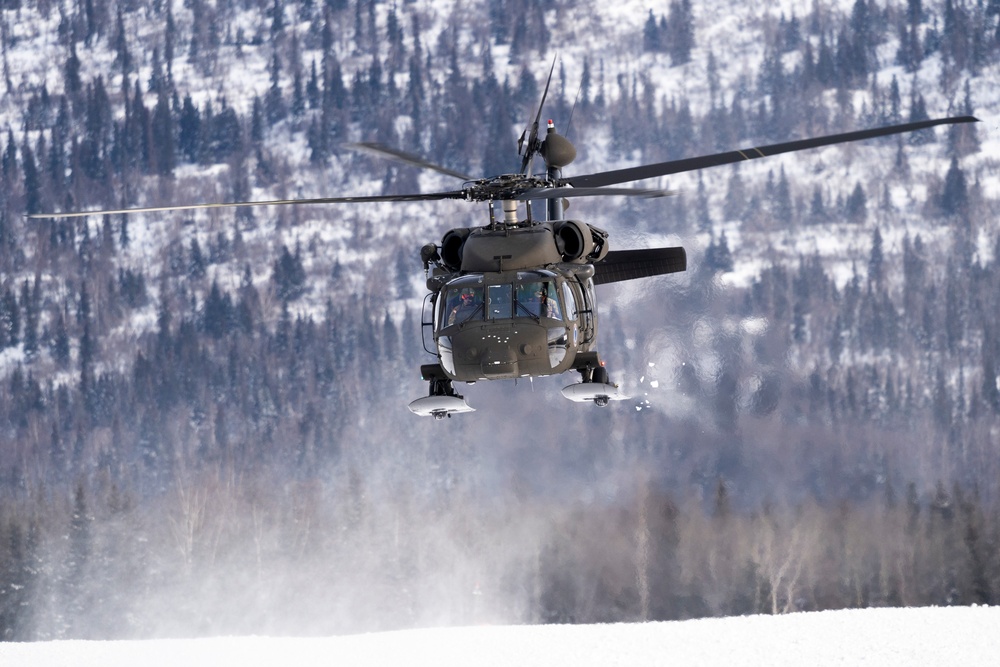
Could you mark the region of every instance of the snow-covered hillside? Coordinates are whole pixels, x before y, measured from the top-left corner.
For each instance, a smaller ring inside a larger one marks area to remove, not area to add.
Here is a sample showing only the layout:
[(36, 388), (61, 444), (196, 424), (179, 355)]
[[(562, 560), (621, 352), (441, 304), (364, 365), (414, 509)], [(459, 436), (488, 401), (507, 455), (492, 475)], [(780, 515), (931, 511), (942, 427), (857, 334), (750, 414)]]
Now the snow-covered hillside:
[(351, 665), (355, 667), (394, 665), (475, 665), (486, 667), (571, 665), (577, 667), (678, 665), (811, 666), (872, 664), (882, 667), (924, 665), (939, 667), (994, 664), (1000, 647), (1000, 607), (964, 608), (871, 609), (637, 624), (473, 627), (420, 629), (328, 638), (241, 637), (104, 642), (68, 641), (0, 645), (0, 662), (6, 665), (30, 665), (34, 667), (173, 667), (178, 665), (226, 667)]
[[(403, 16), (420, 18), (422, 48), (455, 40), (463, 73), (474, 79), (488, 58), (500, 83), (514, 85), (525, 68), (540, 80), (554, 57), (558, 65), (553, 97), (571, 106), (587, 65), (595, 88), (612, 100), (646, 88), (660, 110), (683, 101), (699, 119), (715, 104), (734, 104), (738, 95), (756, 87), (768, 35), (785, 19), (805, 20), (806, 15), (850, 17), (854, 0), (832, 0), (807, 6), (786, 0), (739, 6), (720, 0), (695, 3), (693, 10), (696, 39), (690, 62), (678, 66), (663, 54), (642, 50), (643, 25), (653, 15), (663, 18), (668, 10), (643, 1), (557, 4), (541, 13), (551, 38), (518, 51), (491, 38), (483, 22), (492, 5), (483, 1), (422, 0), (407, 4)], [(122, 16), (123, 42), (134, 62), (127, 78), (121, 72), (114, 2), (104, 7), (106, 24), (76, 50), (82, 81), (103, 77), (119, 119), (125, 115), (120, 92), (171, 73), (179, 95), (190, 95), (196, 105), (229, 108), (248, 119), (255, 99), (265, 99), (271, 87), (271, 59), (296, 44), (277, 87), (286, 98), (293, 94), (290, 68), (304, 75), (324, 59), (314, 19), (306, 9), (275, 3), (226, 4), (216, 10), (225, 33), (205, 36), (198, 25), (200, 6), (173, 1), (172, 31), (159, 10), (126, 8)], [(292, 310), (320, 317), (326, 294), (339, 287), (363, 291), (365, 275), (391, 252), (413, 254), (422, 243), (437, 240), (448, 227), (482, 221), (483, 211), (451, 203), (406, 204), (298, 208), (294, 212), (267, 210), (261, 217), (279, 220), (244, 232), (244, 243), (273, 255), (281, 244), (311, 246), (305, 260), (313, 289)], [(677, 202), (623, 205), (621, 201), (574, 201), (573, 214), (610, 228), (614, 247), (684, 242), (695, 266), (714, 234), (726, 233), (736, 264), (724, 280), (746, 286), (766, 265), (818, 253), (842, 285), (852, 276), (852, 265), (868, 253), (870, 227), (835, 223), (803, 229), (784, 228), (780, 219), (761, 230), (722, 210), (731, 170), (717, 168), (701, 174), (714, 227), (697, 235), (675, 222)], [(904, 232), (946, 245), (948, 235), (923, 219), (921, 208), (939, 185), (948, 163), (940, 143), (907, 151), (912, 180), (893, 179), (895, 144), (868, 144), (836, 147), (741, 166), (739, 172), (747, 185), (760, 188), (769, 179), (787, 175), (795, 205), (804, 206), (817, 189), (832, 203), (845, 199), (857, 183), (867, 184), (873, 222), (887, 228), (887, 253), (899, 254)], [(30, 3), (5, 12), (9, 27), (3, 67), (10, 87), (0, 101), (0, 129), (24, 127), (26, 98), (43, 90), (52, 97), (63, 93), (70, 9)], [(371, 172), (356, 170), (343, 154), (320, 166), (310, 164), (305, 127), (286, 120), (272, 128), (264, 142), (282, 177), (251, 180), (247, 199), (264, 199), (381, 193), (384, 165), (376, 164)], [(824, 104), (846, 109), (847, 125), (863, 125), (876, 88), (885, 91), (895, 79), (904, 105), (915, 91), (923, 94), (932, 117), (958, 114), (966, 79), (941, 84), (941, 55), (931, 54), (913, 74), (894, 62), (898, 41), (890, 34), (877, 53), (879, 67), (869, 84), (847, 92), (823, 91)], [(230, 221), (214, 213), (143, 215), (131, 229), (136, 241), (120, 262), (148, 267), (170, 242), (198, 240), (204, 248)], [(965, 169), (984, 197), (1000, 195), (1000, 168), (992, 157), (1000, 152), (1000, 92), (987, 82), (1000, 80), (1000, 66), (994, 61), (977, 73), (973, 108), (982, 120), (982, 152), (967, 159)], [(166, 187), (151, 177), (139, 180), (137, 204), (232, 200), (230, 165), (181, 164)], [(580, 155), (568, 173), (584, 173), (633, 165), (644, 158), (644, 150), (621, 154), (609, 148), (617, 118), (573, 131)], [(344, 84), (367, 73), (373, 57), (347, 34), (358, 22), (351, 7), (338, 14), (341, 28), (331, 47), (341, 62)], [(694, 209), (699, 176), (681, 173), (655, 185), (681, 191), (688, 209)], [(243, 264), (213, 266), (213, 275), (225, 287), (236, 288), (243, 277)], [(438, 58), (427, 70), (428, 87), (440, 90), (447, 82), (449, 64)], [(367, 18), (382, 36), (394, 6), (379, 2)], [(635, 207), (641, 237), (618, 222), (622, 206)], [(163, 55), (169, 34), (192, 35), (190, 45), (179, 40), (169, 69)], [(192, 55), (197, 38), (213, 40), (213, 57), (206, 63)], [(134, 318), (126, 332), (134, 335), (150, 329), (154, 319), (149, 312)], [(267, 39), (276, 6), (284, 13), (283, 39)], [(343, 139), (368, 139), (374, 128), (352, 121)], [(455, 185), (435, 174), (419, 176), (423, 191)], [(802, 53), (793, 50), (780, 56), (786, 72), (801, 64)], [(266, 285), (270, 261), (254, 265), (253, 282)], [(508, 132), (514, 138), (531, 112), (532, 99)], [(408, 50), (416, 45), (412, 27), (403, 25), (403, 42)], [(399, 135), (415, 120), (404, 114), (393, 121)], [(980, 255), (989, 260), (991, 244), (986, 234), (979, 239)], [(334, 281), (328, 276), (334, 263), (352, 269)], [(398, 91), (407, 89), (407, 73), (394, 74)], [(390, 310), (399, 320), (404, 303), (395, 303)], [(808, 34), (804, 37), (818, 48), (821, 36)], [(406, 220), (402, 229), (382, 221)], [(419, 293), (419, 276), (415, 274), (410, 285)], [(495, 149), (514, 153), (513, 143)], [(475, 166), (481, 156), (466, 156)]]
[[(807, 6), (786, 0), (739, 6), (720, 0), (696, 3), (693, 14), (697, 39), (689, 63), (675, 66), (667, 56), (642, 51), (643, 26), (651, 13), (664, 17), (668, 9), (639, 0), (616, 3), (568, 3), (544, 13), (552, 39), (516, 53), (508, 44), (493, 44), (482, 22), (491, 3), (422, 0), (407, 5), (406, 14), (420, 17), (424, 46), (455, 38), (462, 56), (461, 71), (475, 78), (488, 54), (499, 82), (515, 85), (524, 67), (540, 80), (554, 56), (558, 69), (554, 93), (571, 105), (587, 62), (594, 82), (610, 98), (620, 97), (632, 87), (652, 87), (659, 108), (684, 100), (696, 118), (708, 113), (715, 85), (721, 104), (730, 104), (741, 90), (754, 87), (766, 53), (763, 35), (773, 33), (780, 20), (794, 17), (801, 21), (812, 11), (827, 16), (849, 17), (854, 0), (831, 0)], [(190, 94), (195, 104), (229, 107), (248, 117), (254, 98), (263, 99), (271, 86), (269, 69), (275, 49), (262, 38), (271, 22), (270, 2), (219, 11), (227, 27), (242, 33), (217, 35), (217, 55), (208, 65), (176, 53), (171, 72), (180, 94)], [(0, 100), (0, 129), (22, 127), (25, 97), (44, 88), (50, 96), (63, 93), (62, 63), (66, 56), (65, 15), (46, 4), (7, 10), (10, 30), (3, 68), (12, 87)], [(746, 165), (740, 171), (749, 183), (763, 183), (769, 172), (785, 171), (797, 196), (805, 199), (815, 186), (822, 186), (830, 198), (846, 197), (855, 183), (873, 184), (890, 180), (895, 147), (868, 145), (833, 148)], [(250, 199), (379, 193), (383, 173), (346, 172), (339, 159), (319, 170), (309, 166), (305, 132), (284, 121), (268, 138), (269, 147), (286, 163), (289, 173), (274, 183), (251, 183)], [(770, 229), (763, 234), (742, 234), (740, 222), (721, 213), (721, 197), (715, 195), (711, 203), (719, 225), (728, 234), (738, 265), (733, 278), (745, 284), (761, 268), (761, 250), (768, 249), (768, 260), (815, 252), (835, 260), (866, 251), (866, 233), (847, 226), (786, 234)], [(915, 90), (926, 97), (927, 110), (933, 118), (957, 113), (962, 100), (964, 78), (941, 86), (941, 55), (930, 55), (915, 74), (894, 63), (898, 41), (891, 36), (877, 51), (879, 68), (870, 85), (849, 91), (850, 116), (860, 116), (872, 106), (872, 86), (885, 90), (895, 78), (904, 104)], [(994, 61), (977, 74), (973, 95), (974, 111), (982, 120), (983, 151), (965, 166), (986, 196), (1000, 194), (1000, 170), (991, 157), (1000, 151), (1000, 91), (988, 82), (1000, 79), (1000, 66)], [(261, 236), (281, 236), (286, 243), (314, 239), (345, 262), (369, 265), (379, 258), (351, 241), (354, 235), (329, 230), (331, 221), (347, 218), (356, 227), (359, 211), (341, 207), (296, 210), (294, 227), (279, 232), (266, 225)], [(150, 8), (124, 12), (125, 40), (136, 62), (126, 84), (149, 81), (165, 68), (162, 51), (167, 26)], [(908, 151), (915, 184), (890, 183), (889, 196), (907, 226), (932, 234), (914, 210), (947, 164), (939, 147)], [(468, 208), (426, 203), (366, 207), (361, 220), (406, 219), (405, 237), (434, 239), (443, 232), (439, 220), (476, 217)], [(184, 202), (229, 200), (225, 167), (180, 166), (176, 185), (165, 191), (150, 186), (148, 197), (162, 203), (183, 192)], [(91, 48), (79, 48), (80, 76), (85, 82), (102, 75), (112, 99), (119, 99), (123, 82), (114, 49), (116, 27), (110, 17)], [(611, 117), (604, 128), (592, 126), (573, 132), (581, 154), (571, 173), (585, 173), (635, 164), (642, 154), (614, 155), (608, 148), (610, 126), (618, 121)], [(294, 10), (286, 7), (286, 32), (301, 46), (292, 65), (304, 72), (323, 57), (314, 28)], [(372, 61), (344, 31), (332, 46), (342, 63), (344, 83), (366, 72)], [(680, 189), (693, 202), (698, 177), (684, 173), (664, 180), (662, 187)], [(709, 193), (724, 193), (730, 170), (716, 169), (702, 174)], [(197, 18), (178, 0), (173, 14), (179, 34), (194, 30)], [(580, 212), (611, 219), (622, 203), (577, 203)], [(195, 216), (202, 226), (185, 234), (209, 238), (215, 233), (217, 215)], [(677, 231), (669, 222), (671, 202), (659, 210), (665, 213), (649, 231), (663, 236)], [(430, 85), (441, 87), (448, 77), (447, 63), (435, 62), (429, 72)], [(380, 3), (371, 16), (384, 32), (391, 3)], [(372, 128), (359, 121), (348, 129), (351, 140), (366, 139)], [(781, 62), (789, 73), (801, 62), (801, 52), (783, 53)], [(425, 189), (439, 188), (447, 182), (434, 174), (420, 178)], [(512, 139), (521, 130), (532, 108), (516, 110), (522, 118), (509, 129)], [(376, 227), (364, 231), (378, 240), (395, 232)], [(293, 79), (286, 74), (278, 85), (290, 97)], [(155, 249), (169, 240), (160, 231), (150, 241)], [(413, 34), (404, 26), (404, 44), (413, 48)], [(414, 119), (401, 115), (396, 127), (405, 129)], [(823, 99), (832, 106), (838, 92), (826, 90)], [(407, 75), (397, 73), (399, 91), (406, 90)], [(341, 21), (351, 26), (349, 10)], [(817, 47), (821, 38), (806, 35)], [(704, 245), (708, 238), (686, 240)], [(513, 145), (496, 148), (514, 153)], [(186, 214), (162, 218), (190, 219)], [(710, 73), (710, 54), (717, 67)], [(899, 250), (894, 238), (888, 249)]]

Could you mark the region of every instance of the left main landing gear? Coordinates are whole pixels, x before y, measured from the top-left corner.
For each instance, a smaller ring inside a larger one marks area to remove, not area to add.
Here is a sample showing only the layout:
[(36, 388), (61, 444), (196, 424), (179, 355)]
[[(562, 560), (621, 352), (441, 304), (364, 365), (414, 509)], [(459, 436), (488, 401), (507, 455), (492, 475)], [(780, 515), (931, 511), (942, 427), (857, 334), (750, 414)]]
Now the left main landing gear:
[(451, 379), (446, 376), (440, 366), (435, 364), (422, 366), (421, 371), (423, 378), (429, 381), (429, 395), (412, 401), (408, 406), (412, 413), (422, 416), (433, 416), (437, 421), (456, 414), (471, 412), (475, 410), (466, 403), (465, 398), (455, 392)]

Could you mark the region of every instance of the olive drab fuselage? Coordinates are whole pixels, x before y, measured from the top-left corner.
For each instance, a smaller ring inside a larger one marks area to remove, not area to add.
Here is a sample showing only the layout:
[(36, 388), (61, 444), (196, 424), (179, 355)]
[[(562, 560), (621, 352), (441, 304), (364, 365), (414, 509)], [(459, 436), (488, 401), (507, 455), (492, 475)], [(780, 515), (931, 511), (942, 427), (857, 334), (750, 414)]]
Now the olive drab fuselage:
[[(453, 230), (443, 240), (441, 262), (427, 277), (433, 316), (424, 320), (433, 326), (433, 337), (441, 370), (451, 380), (470, 382), (487, 379), (506, 379), (557, 374), (597, 364), (595, 347), (597, 328), (592, 259), (606, 254), (606, 236), (602, 231), (574, 221), (555, 221), (510, 228)], [(453, 233), (463, 238), (455, 241)]]

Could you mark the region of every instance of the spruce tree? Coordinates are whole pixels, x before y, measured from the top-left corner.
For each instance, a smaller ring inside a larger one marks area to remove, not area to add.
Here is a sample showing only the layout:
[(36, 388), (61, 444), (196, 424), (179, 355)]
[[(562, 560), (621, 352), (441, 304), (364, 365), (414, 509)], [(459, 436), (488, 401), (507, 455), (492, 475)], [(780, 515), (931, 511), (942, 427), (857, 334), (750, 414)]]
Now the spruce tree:
[(859, 223), (863, 223), (867, 217), (867, 197), (861, 183), (857, 182), (854, 189), (847, 199), (845, 205), (845, 215), (850, 222)]
[(667, 50), (671, 58), (671, 63), (675, 66), (684, 64), (691, 61), (691, 53), (695, 44), (694, 21), (691, 0), (672, 0), (667, 19)]
[(659, 24), (651, 9), (650, 9), (643, 31), (643, 50), (647, 52), (659, 53), (664, 51), (664, 37), (660, 30)]
[(943, 213), (948, 216), (956, 216), (967, 217), (969, 202), (965, 174), (958, 163), (957, 158), (953, 158), (945, 178), (944, 188), (940, 200), (940, 206)]
[(29, 214), (42, 212), (42, 181), (29, 143), (26, 138), (21, 148), (22, 166), (24, 177), (25, 201), (25, 212)]
[(9, 288), (5, 288), (0, 298), (0, 350), (18, 345), (20, 341), (21, 325), (21, 311), (15, 296)]
[(151, 121), (151, 135), (155, 158), (153, 168), (155, 174), (164, 177), (172, 177), (176, 161), (174, 135), (174, 123), (167, 96), (165, 92), (160, 92)]
[(868, 265), (868, 276), (869, 282), (878, 287), (882, 286), (885, 276), (884, 262), (883, 243), (882, 235), (877, 225), (872, 234), (872, 239), (871, 248)]
[(199, 112), (190, 95), (186, 94), (184, 98), (178, 125), (178, 142), (177, 149), (186, 160), (193, 163), (197, 162), (199, 158), (201, 131), (201, 120)]

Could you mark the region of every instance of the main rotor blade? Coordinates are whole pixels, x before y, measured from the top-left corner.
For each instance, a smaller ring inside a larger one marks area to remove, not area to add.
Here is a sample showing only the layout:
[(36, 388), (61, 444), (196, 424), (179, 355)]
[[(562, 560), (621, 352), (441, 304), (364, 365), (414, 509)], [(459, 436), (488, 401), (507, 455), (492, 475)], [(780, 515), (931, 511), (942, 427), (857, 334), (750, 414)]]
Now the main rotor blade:
[(527, 174), (533, 157), (538, 148), (538, 133), (540, 120), (546, 98), (548, 92), (557, 58), (554, 57), (542, 96), (533, 122), (531, 126), (530, 132), (524, 152), (520, 173), (523, 175)]
[(522, 192), (513, 198), (520, 201), (539, 199), (552, 199), (591, 196), (626, 196), (652, 198), (675, 196), (679, 192), (657, 189), (623, 188), (607, 188), (595, 187), (587, 188), (558, 187), (554, 188), (535, 188)]
[(473, 177), (430, 162), (418, 156), (374, 142), (345, 143), (345, 147), (356, 151), (418, 167), (435, 171), (445, 175), (460, 179), (465, 181), (474, 180)]
[(466, 194), (463, 190), (446, 192), (405, 195), (386, 195), (280, 200), (239, 202), (175, 205), (105, 210), (56, 213), (43, 213), (27, 214), (26, 218), (36, 219), (84, 217), (98, 215), (111, 215), (191, 210), (267, 206), (294, 205), (301, 204), (305, 205), (347, 203), (390, 202), (423, 201), (451, 199), (466, 199)]
[(559, 183), (580, 187), (599, 187), (685, 172), (808, 149), (920, 130), (946, 124), (980, 122), (970, 115), (922, 121), (794, 141), (767, 146), (743, 149), (724, 153), (683, 159), (562, 179)]

